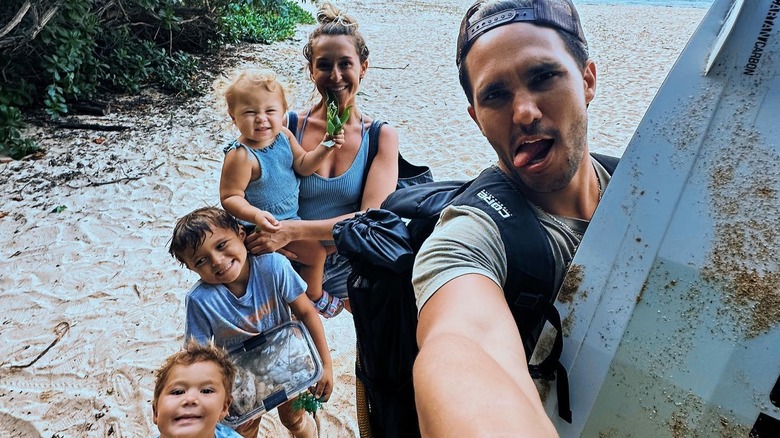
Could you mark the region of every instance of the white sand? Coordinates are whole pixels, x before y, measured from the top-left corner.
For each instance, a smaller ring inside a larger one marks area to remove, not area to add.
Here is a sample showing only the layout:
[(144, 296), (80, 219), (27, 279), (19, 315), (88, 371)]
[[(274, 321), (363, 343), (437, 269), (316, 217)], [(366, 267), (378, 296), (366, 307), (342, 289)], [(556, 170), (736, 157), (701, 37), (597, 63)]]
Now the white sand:
[[(134, 129), (118, 132), (37, 130), (37, 136), (48, 151), (42, 159), (0, 164), (0, 230), (2, 241), (0, 267), (0, 437), (76, 437), (87, 436), (142, 437), (157, 433), (150, 416), (154, 369), (182, 343), (185, 292), (197, 278), (168, 257), (166, 247), (175, 219), (198, 206), (218, 204), (217, 190), (222, 142), (232, 134), (221, 130), (221, 117), (212, 110), (210, 96), (180, 104), (150, 93), (148, 98), (129, 103), (147, 115), (138, 118), (119, 111), (97, 122), (132, 125)], [(358, 18), (371, 50), (371, 66), (362, 89), (361, 110), (389, 121), (399, 130), (402, 151), (409, 161), (431, 165), (437, 179), (468, 178), (493, 162), (495, 156), (465, 112), (465, 100), (458, 84), (453, 55), (458, 23), (470, 0), (351, 1), (349, 11)], [(580, 9), (598, 70), (599, 90), (590, 110), (590, 144), (593, 151), (621, 154), (660, 84), (706, 10), (701, 9), (582, 5)], [(358, 436), (354, 399), (354, 327), (347, 313), (325, 323), (337, 378), (334, 395), (318, 416), (321, 436)], [(244, 47), (229, 63), (256, 62), (276, 69), (296, 85), (293, 108), (302, 109), (312, 88), (303, 71), (302, 45), (311, 26), (299, 30), (294, 41), (265, 46)], [(288, 436), (273, 412), (262, 418), (265, 436)], [(51, 212), (58, 206), (68, 207), (60, 213)]]

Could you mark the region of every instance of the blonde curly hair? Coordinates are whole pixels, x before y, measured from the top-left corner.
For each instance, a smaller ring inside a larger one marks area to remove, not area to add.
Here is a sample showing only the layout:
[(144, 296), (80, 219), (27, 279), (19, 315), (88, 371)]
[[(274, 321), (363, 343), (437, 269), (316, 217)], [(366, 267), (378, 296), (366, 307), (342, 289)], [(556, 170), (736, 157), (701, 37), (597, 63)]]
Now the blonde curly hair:
[(219, 76), (212, 84), (213, 94), (217, 103), (218, 109), (228, 115), (232, 114), (233, 107), (235, 103), (237, 95), (254, 90), (261, 89), (274, 93), (278, 93), (281, 98), (285, 111), (290, 107), (287, 98), (288, 87), (279, 80), (276, 73), (272, 70), (264, 68), (250, 67), (241, 67), (226, 75)]

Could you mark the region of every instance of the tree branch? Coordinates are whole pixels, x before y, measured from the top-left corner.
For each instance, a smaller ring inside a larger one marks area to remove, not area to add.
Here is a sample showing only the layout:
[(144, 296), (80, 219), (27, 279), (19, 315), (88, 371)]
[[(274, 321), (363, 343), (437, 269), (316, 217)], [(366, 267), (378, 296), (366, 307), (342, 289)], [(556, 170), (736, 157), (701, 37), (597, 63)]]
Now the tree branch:
[[(59, 6), (54, 6), (44, 13), (43, 18), (39, 20), (37, 12), (35, 8), (30, 11), (30, 3), (28, 0), (22, 7), (13, 20), (0, 31), (0, 49), (16, 45), (21, 48), (25, 43), (33, 40), (45, 26), (54, 16), (58, 10)], [(33, 24), (28, 36), (21, 35), (14, 37), (6, 37), (22, 20), (29, 10), (31, 13)]]
[(11, 32), (22, 20), (31, 6), (30, 0), (25, 2), (25, 3), (10, 22), (0, 30), (0, 38)]
[(119, 125), (102, 125), (98, 124), (76, 123), (60, 123), (55, 126), (62, 129), (84, 129), (102, 131), (122, 131), (130, 128), (129, 126)]
[(43, 18), (40, 22), (33, 30), (29, 39), (29, 40), (33, 40), (53, 16), (54, 16), (58, 9), (58, 6), (54, 6), (54, 7), (50, 9), (45, 13)]

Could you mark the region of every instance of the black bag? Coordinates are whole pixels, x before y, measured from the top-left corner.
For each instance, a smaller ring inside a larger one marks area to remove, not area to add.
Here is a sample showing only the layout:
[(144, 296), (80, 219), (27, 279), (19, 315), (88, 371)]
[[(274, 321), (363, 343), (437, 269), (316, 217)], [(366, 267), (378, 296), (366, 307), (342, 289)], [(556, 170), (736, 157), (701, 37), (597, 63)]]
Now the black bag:
[[(413, 186), (394, 192), (383, 204), (381, 209), (372, 209), (336, 224), (333, 233), (338, 252), (349, 259), (353, 270), (346, 281), (357, 337), (356, 375), (366, 394), (371, 437), (419, 437), (420, 433), (414, 397), (412, 369), (418, 350), (416, 342), (417, 316), (416, 300), (411, 280), (414, 257), (435, 226), (441, 211), (469, 190), (474, 180), (437, 182)], [(505, 291), (508, 300), (513, 300), (509, 310), (523, 312), (533, 327), (523, 327), (530, 336), (523, 336), (524, 345), (534, 346), (545, 317), (559, 332), (552, 352), (542, 363), (528, 369), (534, 378), (553, 379), (559, 375), (559, 398), (565, 404), (568, 399), (565, 370), (557, 367), (562, 345), (560, 320), (547, 294), (521, 294), (517, 296)], [(523, 233), (516, 233), (504, 244), (515, 247), (524, 247)], [(503, 203), (513, 211), (515, 207), (529, 208), (522, 198)], [(539, 282), (534, 285), (542, 290), (552, 289)], [(516, 230), (520, 229), (513, 220), (508, 226)], [(510, 263), (510, 272), (517, 272)], [(402, 218), (411, 219), (406, 225)], [(564, 406), (564, 416), (569, 406)]]
[[(415, 255), (423, 241), (431, 232), (441, 210), (469, 184), (462, 181), (447, 181), (411, 186), (403, 190), (405, 202), (400, 202), (398, 214), (385, 209), (370, 209), (365, 213), (337, 223), (334, 228), (334, 236), (339, 252), (350, 260), (352, 271), (346, 283), (356, 331), (357, 345), (356, 375), (366, 394), (367, 413), (371, 437), (420, 437), (412, 377), (412, 367), (418, 351), (416, 341), (417, 311), (414, 293), (410, 280)], [(416, 218), (408, 226), (399, 216)]]
[[(365, 385), (369, 407), (368, 415), (372, 431), (377, 437), (412, 437), (420, 435), (414, 400), (412, 380), (412, 366), (418, 350), (416, 344), (417, 310), (410, 278), (415, 255), (432, 231), (442, 211), (447, 205), (464, 203), (463, 197), (473, 199), (473, 192), (485, 187), (484, 182), (501, 180), (500, 172), (495, 170), (490, 176), (488, 170), (478, 177), (489, 176), (473, 187), (475, 180), (435, 182), (412, 186), (391, 194), (379, 210), (370, 209), (366, 213), (337, 223), (334, 228), (334, 237), (339, 252), (350, 260), (353, 269), (347, 283), (358, 342), (358, 364), (355, 375)], [(541, 363), (528, 366), (533, 378), (558, 379), (559, 414), (567, 421), (572, 421), (568, 403), (568, 382), (566, 371), (559, 362), (562, 346), (562, 330), (560, 318), (552, 302), (557, 294), (551, 290), (551, 296), (532, 291), (510, 290), (505, 287), (505, 295), (523, 336), (524, 346), (529, 360), (544, 321), (550, 322), (558, 332), (551, 352)], [(513, 256), (508, 262), (512, 274), (505, 285), (516, 284), (521, 271), (535, 270), (537, 262)], [(528, 233), (502, 233), (505, 245), (523, 249), (528, 243)], [(518, 196), (507, 196), (500, 199), (511, 212), (529, 208), (527, 203)], [(612, 174), (617, 164), (617, 158), (592, 154)], [(514, 217), (504, 227), (510, 230), (526, 229), (518, 226)], [(543, 290), (549, 281), (532, 282)], [(405, 225), (401, 218), (412, 219)], [(543, 246), (547, 246), (545, 238), (541, 236)], [(521, 215), (527, 220), (537, 220)]]
[[(339, 222), (333, 230), (339, 251), (351, 260), (352, 271), (347, 282), (357, 340), (356, 374), (358, 389), (365, 392), (365, 400), (358, 399), (358, 418), (362, 436), (385, 437), (420, 437), (412, 380), (412, 366), (417, 353), (415, 336), (417, 321), (415, 298), (409, 280), (414, 259), (414, 252), (409, 244), (409, 232), (401, 219), (390, 211), (373, 209), (350, 220)], [(362, 415), (361, 408), (367, 411), (367, 419)]]

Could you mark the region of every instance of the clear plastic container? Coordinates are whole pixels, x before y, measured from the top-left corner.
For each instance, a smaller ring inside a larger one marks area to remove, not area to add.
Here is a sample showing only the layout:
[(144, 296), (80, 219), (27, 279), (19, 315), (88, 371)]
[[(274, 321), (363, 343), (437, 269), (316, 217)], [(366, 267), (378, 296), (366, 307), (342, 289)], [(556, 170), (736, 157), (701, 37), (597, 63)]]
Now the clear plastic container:
[(229, 352), (237, 369), (233, 392), (233, 401), (228, 415), (221, 423), (234, 428), (245, 422), (259, 417), (307, 389), (321, 378), (323, 368), (321, 360), (309, 332), (300, 321), (291, 321), (282, 324), (267, 332), (245, 341), (241, 347)]

